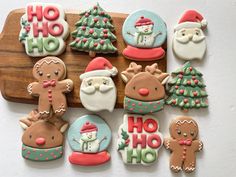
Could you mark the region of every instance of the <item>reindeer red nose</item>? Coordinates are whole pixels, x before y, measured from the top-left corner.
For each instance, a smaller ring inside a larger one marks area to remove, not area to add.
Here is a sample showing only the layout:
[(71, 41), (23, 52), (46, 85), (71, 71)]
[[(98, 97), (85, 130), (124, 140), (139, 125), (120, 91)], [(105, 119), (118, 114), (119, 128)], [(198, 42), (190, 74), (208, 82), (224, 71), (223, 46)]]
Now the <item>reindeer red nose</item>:
[(44, 145), (46, 141), (45, 139), (40, 137), (41, 138), (37, 138), (35, 141), (37, 145)]
[(138, 90), (138, 93), (143, 96), (147, 96), (149, 94), (149, 90), (146, 88), (142, 88)]

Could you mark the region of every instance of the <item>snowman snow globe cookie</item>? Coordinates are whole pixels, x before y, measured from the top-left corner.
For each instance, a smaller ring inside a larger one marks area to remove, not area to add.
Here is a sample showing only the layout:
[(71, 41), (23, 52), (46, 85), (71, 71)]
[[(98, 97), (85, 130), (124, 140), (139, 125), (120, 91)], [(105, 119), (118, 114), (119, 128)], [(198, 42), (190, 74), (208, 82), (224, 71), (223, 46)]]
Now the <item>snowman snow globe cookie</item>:
[(93, 166), (102, 164), (108, 162), (110, 159), (110, 155), (107, 151), (106, 148), (107, 149), (111, 141), (111, 131), (109, 127), (103, 119), (96, 115), (86, 115), (77, 119), (70, 127), (68, 131), (68, 139), (70, 146), (71, 147), (73, 151), (71, 155), (69, 156), (69, 160), (71, 164), (85, 166)]
[(166, 41), (167, 34), (167, 30), (165, 22), (161, 18), (161, 17), (154, 13), (146, 10), (138, 10), (128, 16), (123, 25), (122, 32), (123, 37), (127, 45), (123, 52), (124, 57), (128, 59), (139, 61), (151, 61), (160, 59), (165, 56), (165, 50), (161, 47)]

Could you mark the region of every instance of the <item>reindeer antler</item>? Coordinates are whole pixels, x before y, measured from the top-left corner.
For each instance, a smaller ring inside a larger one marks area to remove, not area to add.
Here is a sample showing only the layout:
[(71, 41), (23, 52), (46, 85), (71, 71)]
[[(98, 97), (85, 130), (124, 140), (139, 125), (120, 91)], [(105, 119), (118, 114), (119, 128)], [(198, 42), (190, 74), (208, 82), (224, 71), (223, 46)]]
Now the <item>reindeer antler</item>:
[(164, 85), (167, 81), (169, 77), (169, 74), (168, 73), (164, 73), (160, 70), (158, 69), (158, 65), (159, 64), (155, 63), (150, 66), (146, 66), (145, 68), (145, 72), (148, 72), (158, 78), (159, 81)]
[(22, 118), (19, 120), (20, 122), (21, 127), (24, 129), (25, 129), (32, 125), (32, 123), (37, 122), (39, 119), (40, 121), (40, 115), (37, 109), (35, 109), (31, 111), (26, 117)]
[(131, 62), (129, 66), (125, 71), (121, 72), (121, 77), (124, 82), (127, 83), (133, 76), (142, 71), (142, 67), (141, 65), (137, 65), (135, 62)]

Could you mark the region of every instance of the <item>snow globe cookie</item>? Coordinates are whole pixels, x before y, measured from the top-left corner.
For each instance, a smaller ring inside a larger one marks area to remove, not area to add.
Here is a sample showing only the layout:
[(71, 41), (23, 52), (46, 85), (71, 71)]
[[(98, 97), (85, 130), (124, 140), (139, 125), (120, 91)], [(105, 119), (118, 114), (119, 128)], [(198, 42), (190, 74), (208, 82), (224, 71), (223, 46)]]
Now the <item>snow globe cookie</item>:
[(164, 104), (165, 92), (165, 88), (164, 86), (167, 81), (169, 77), (169, 74), (165, 73), (158, 69), (157, 63), (155, 63), (150, 66), (146, 66), (144, 71), (142, 71), (142, 66), (135, 63), (131, 62), (129, 66), (125, 71), (121, 72), (121, 76), (122, 80), (126, 83), (125, 90), (124, 105), (124, 109), (130, 113), (145, 114), (157, 112), (163, 109)]
[(117, 75), (118, 71), (116, 67), (111, 64), (108, 60), (102, 57), (98, 57), (94, 59), (87, 65), (87, 66), (84, 73), (80, 75), (80, 78), (82, 82), (81, 84), (80, 91), (80, 99), (82, 104), (86, 109), (91, 111), (96, 112), (104, 110), (109, 110), (107, 111), (112, 112), (114, 108), (116, 102), (117, 92), (116, 87), (111, 77), (113, 77)]
[(81, 51), (88, 52), (90, 57), (95, 57), (96, 53), (113, 53), (117, 52), (117, 48), (112, 43), (116, 41), (116, 36), (112, 33), (114, 33), (114, 27), (112, 24), (112, 20), (111, 16), (102, 9), (98, 3), (90, 9), (80, 14), (81, 16), (80, 20), (75, 24), (76, 28), (72, 33), (72, 37), (74, 38), (74, 41), (70, 43), (71, 48), (75, 50)]
[(66, 46), (65, 41), (69, 34), (69, 28), (68, 24), (65, 20), (65, 14), (63, 9), (60, 5), (56, 4), (44, 3), (29, 3), (26, 8), (26, 12), (21, 18), (21, 30), (19, 36), (20, 42), (24, 44), (27, 55), (34, 57), (40, 57), (50, 55), (59, 55), (65, 50)]
[(44, 120), (40, 119), (40, 115), (37, 109), (30, 112), (30, 113), (27, 117), (20, 119), (20, 123), (21, 127), (25, 130), (22, 137), (22, 157), (28, 160), (37, 161), (37, 162), (50, 161), (55, 160), (62, 157), (63, 153), (63, 148), (64, 136), (63, 134), (66, 130), (68, 126), (68, 123), (62, 119), (57, 117), (54, 115), (51, 116), (49, 120)]
[(167, 92), (168, 97), (167, 97), (166, 101), (165, 101), (167, 105), (170, 105), (176, 107), (180, 107), (182, 110), (187, 111), (190, 109), (195, 108), (197, 109), (202, 108), (207, 108), (208, 106), (208, 101), (207, 97), (208, 97), (206, 90), (206, 85), (205, 85), (202, 77), (203, 75), (198, 70), (193, 67), (192, 67), (190, 62), (186, 62), (183, 67), (179, 68), (173, 72), (172, 73), (172, 77), (168, 83)]
[(198, 12), (194, 10), (189, 10), (184, 13), (179, 21), (177, 26), (174, 29), (174, 35), (172, 44), (172, 48), (175, 55), (179, 58), (185, 60), (190, 60), (197, 59), (201, 60), (204, 56), (207, 48), (206, 43), (205, 36), (203, 32), (206, 28), (207, 26), (207, 22), (202, 15)]
[(73, 151), (69, 158), (70, 163), (77, 165), (88, 166), (93, 166), (102, 164), (108, 162), (110, 159), (110, 155), (107, 151), (106, 148), (107, 149), (111, 141), (111, 135), (112, 137), (111, 131), (109, 127), (105, 121), (103, 119), (96, 115), (86, 115), (77, 119), (70, 127), (68, 131), (68, 139), (70, 146), (71, 147)]
[(121, 154), (123, 160), (125, 164), (137, 164), (148, 165), (153, 164), (157, 160), (158, 156), (158, 150), (162, 147), (163, 139), (162, 135), (159, 131), (159, 124), (156, 118), (151, 115), (143, 115), (129, 114), (124, 115), (123, 124), (119, 127), (118, 136), (118, 150)]
[(146, 10), (138, 10), (128, 16), (123, 25), (122, 32), (123, 37), (127, 45), (123, 52), (124, 57), (128, 59), (139, 61), (149, 61), (161, 59), (165, 56), (165, 50), (161, 47), (166, 41), (167, 34), (167, 30), (165, 22), (163, 21), (161, 17), (154, 13)]

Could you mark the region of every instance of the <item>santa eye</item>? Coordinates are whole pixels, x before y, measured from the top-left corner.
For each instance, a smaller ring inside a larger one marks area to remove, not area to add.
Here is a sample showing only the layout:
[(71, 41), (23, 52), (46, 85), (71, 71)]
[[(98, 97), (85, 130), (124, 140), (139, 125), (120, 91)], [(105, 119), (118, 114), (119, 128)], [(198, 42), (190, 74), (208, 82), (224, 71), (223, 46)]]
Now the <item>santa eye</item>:
[(41, 71), (38, 72), (39, 76), (43, 76), (43, 72)]
[(194, 132), (192, 130), (190, 133), (191, 136), (194, 136)]
[(89, 81), (87, 82), (88, 86), (91, 86), (93, 84), (91, 83), (93, 82)]
[(179, 131), (178, 129), (177, 132), (180, 136), (181, 132), (180, 129)]
[(54, 74), (57, 75), (60, 73), (56, 70), (55, 72), (54, 70)]
[(54, 140), (54, 136), (52, 136), (51, 139)]
[(108, 85), (108, 81), (104, 80), (103, 83), (104, 85)]

